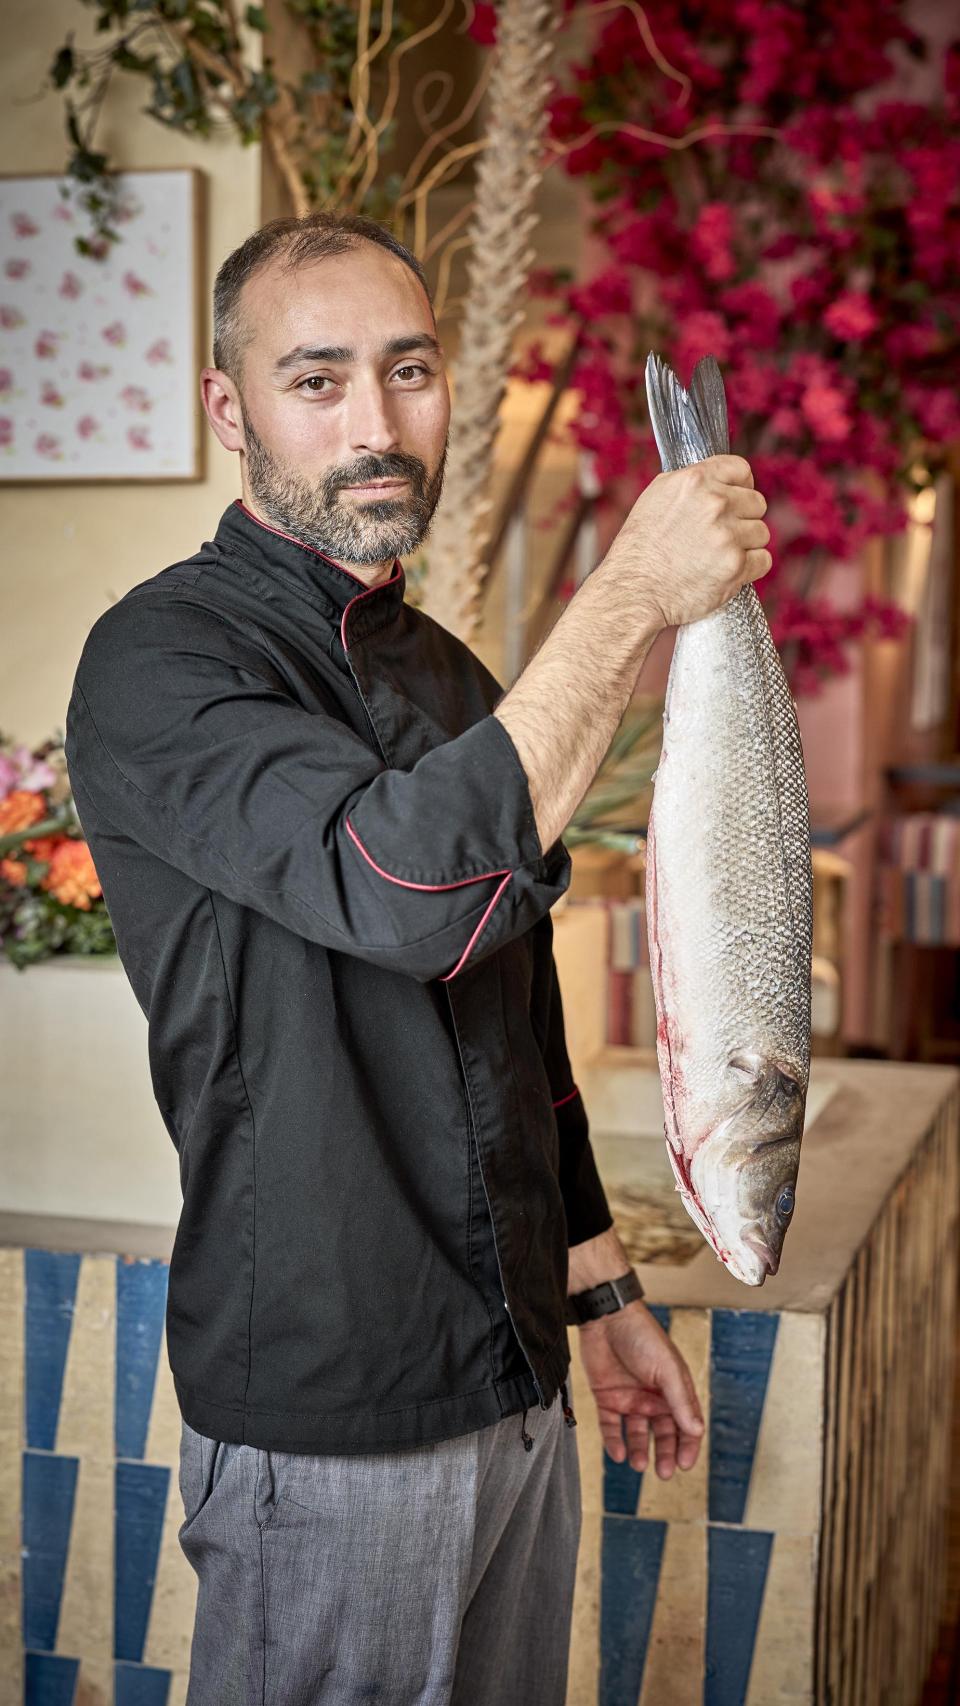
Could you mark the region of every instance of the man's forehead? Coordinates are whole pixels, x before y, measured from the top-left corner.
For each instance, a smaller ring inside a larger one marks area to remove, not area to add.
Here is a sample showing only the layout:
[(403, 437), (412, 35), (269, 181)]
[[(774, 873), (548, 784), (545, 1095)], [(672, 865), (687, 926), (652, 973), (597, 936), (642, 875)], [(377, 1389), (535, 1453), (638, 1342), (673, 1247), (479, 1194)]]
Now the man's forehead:
[[(421, 351), (442, 356), (426, 292), (405, 262), (388, 252), (366, 243), (354, 250), (308, 262), (290, 271), (271, 264), (248, 282), (247, 314), (260, 357), (274, 371), (282, 373), (305, 361), (349, 362)], [(356, 290), (358, 265), (369, 272), (371, 265), (378, 273), (376, 315)]]

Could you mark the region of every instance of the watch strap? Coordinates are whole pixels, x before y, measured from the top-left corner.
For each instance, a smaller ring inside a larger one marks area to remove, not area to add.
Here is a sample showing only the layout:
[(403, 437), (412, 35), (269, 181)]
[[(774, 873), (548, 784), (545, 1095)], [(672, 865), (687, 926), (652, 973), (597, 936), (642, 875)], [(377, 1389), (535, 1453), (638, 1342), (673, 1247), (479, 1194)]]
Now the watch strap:
[(630, 1302), (644, 1297), (645, 1293), (636, 1272), (631, 1268), (622, 1276), (568, 1296), (566, 1320), (568, 1325), (578, 1325), (617, 1311)]

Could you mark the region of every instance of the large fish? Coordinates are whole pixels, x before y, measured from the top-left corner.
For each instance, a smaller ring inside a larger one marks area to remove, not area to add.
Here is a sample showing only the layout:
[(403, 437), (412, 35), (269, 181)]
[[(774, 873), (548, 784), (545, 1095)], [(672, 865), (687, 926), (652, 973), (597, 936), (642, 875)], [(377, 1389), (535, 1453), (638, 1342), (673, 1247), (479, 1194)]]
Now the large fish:
[[(807, 791), (795, 706), (757, 594), (751, 583), (714, 614), (679, 629), (667, 688), (663, 740), (647, 842), (647, 920), (658, 1023), (658, 1050), (668, 1151), (684, 1205), (722, 1262), (743, 1282), (757, 1286), (778, 1269), (783, 1240), (793, 1213), (809, 1073), (812, 928), (812, 881)], [(712, 356), (698, 362), (687, 393), (667, 364), (651, 353), (645, 372), (650, 415), (664, 470), (672, 470), (730, 450), (721, 370)]]

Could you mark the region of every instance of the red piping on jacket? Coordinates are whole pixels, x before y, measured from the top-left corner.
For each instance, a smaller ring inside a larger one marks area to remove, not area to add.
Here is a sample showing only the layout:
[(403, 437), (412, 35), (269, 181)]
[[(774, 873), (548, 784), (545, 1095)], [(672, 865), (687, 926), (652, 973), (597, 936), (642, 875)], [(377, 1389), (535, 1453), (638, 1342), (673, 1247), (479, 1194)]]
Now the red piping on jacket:
[(503, 879), (482, 917), (457, 965), (452, 972), (444, 975), (439, 981), (448, 981), (459, 972), (469, 956), (489, 917), (513, 875), (511, 870), (491, 872), (445, 884), (433, 884), (419, 883), (398, 878), (380, 867), (364, 847), (348, 817), (344, 822), (348, 833), (361, 854), (378, 875), (400, 886), (425, 892), (440, 892), (499, 877)]
[(553, 1103), (553, 1109), (561, 1107), (574, 1098), (578, 1093), (578, 1087), (576, 1085), (569, 1093), (559, 1100)]
[(402, 565), (396, 559), (394, 572), (389, 581), (380, 583), (373, 587), (367, 587), (358, 577), (338, 563), (326, 553), (267, 523), (253, 513), (245, 504), (241, 498), (233, 500), (247, 516), (264, 529), (309, 551), (331, 564), (364, 589), (350, 600), (344, 610), (341, 622), (341, 641), (346, 652), (345, 626), (347, 615), (355, 602), (382, 587), (394, 584), (402, 572)]

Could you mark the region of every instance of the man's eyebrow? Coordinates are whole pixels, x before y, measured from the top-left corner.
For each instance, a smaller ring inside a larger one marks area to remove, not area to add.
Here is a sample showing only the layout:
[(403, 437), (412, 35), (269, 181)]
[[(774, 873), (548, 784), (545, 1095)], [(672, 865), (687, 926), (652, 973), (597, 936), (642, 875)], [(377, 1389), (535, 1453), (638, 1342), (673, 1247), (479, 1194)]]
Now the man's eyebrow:
[[(280, 357), (274, 366), (273, 372), (278, 374), (308, 362), (322, 362), (346, 364), (357, 361), (357, 352), (349, 347), (302, 344)], [(439, 357), (442, 353), (438, 340), (427, 334), (422, 333), (396, 337), (381, 347), (379, 354), (382, 359), (424, 350)]]

